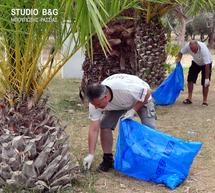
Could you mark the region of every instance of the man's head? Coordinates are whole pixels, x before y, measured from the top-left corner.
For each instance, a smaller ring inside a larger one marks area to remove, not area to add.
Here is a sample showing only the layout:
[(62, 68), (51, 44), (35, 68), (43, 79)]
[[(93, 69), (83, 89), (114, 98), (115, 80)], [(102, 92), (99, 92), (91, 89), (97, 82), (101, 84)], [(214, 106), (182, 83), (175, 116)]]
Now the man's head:
[(193, 53), (197, 53), (199, 48), (198, 43), (197, 41), (192, 40), (191, 42), (190, 40), (189, 46), (191, 50)]
[(107, 105), (109, 101), (108, 92), (109, 94), (108, 88), (104, 85), (96, 83), (92, 84), (88, 86), (87, 87), (86, 94), (90, 103), (91, 103), (97, 108), (105, 108)]

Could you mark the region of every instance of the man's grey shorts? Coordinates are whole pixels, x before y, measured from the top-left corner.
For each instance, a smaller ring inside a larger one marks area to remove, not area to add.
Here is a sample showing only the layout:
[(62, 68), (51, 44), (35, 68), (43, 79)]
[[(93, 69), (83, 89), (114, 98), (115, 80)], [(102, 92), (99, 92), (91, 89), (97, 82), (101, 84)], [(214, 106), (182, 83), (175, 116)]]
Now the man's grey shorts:
[[(152, 128), (156, 128), (155, 119), (156, 121), (156, 114), (154, 104), (151, 100), (150, 102), (149, 102), (145, 105), (137, 112), (140, 118), (142, 123)], [(105, 111), (103, 115), (103, 117), (101, 121), (101, 129), (110, 129), (114, 130), (120, 117), (125, 113), (126, 113), (126, 110), (118, 110), (114, 111)]]

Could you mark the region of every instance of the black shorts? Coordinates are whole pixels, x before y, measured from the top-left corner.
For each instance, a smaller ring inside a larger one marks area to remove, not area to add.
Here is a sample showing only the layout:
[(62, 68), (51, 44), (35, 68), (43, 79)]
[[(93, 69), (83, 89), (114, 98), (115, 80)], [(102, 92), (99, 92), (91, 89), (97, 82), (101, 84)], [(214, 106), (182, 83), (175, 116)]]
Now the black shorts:
[[(192, 63), (189, 69), (187, 80), (189, 82), (197, 83), (196, 82), (196, 81), (198, 77), (199, 72), (201, 71), (201, 85), (204, 85), (205, 77), (205, 66), (206, 65), (202, 66), (197, 65), (193, 60)], [(209, 68), (209, 79), (211, 79), (212, 67), (212, 63), (208, 64), (210, 65)]]

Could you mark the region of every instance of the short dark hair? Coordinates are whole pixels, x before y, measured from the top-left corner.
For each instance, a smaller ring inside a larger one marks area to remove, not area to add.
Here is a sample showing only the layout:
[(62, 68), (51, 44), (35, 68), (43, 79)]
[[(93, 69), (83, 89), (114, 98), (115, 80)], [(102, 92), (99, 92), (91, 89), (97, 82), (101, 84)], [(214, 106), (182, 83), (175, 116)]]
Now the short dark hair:
[(105, 96), (108, 91), (107, 87), (104, 85), (96, 83), (94, 83), (92, 84), (87, 86), (86, 91), (86, 95), (88, 99), (90, 102), (94, 100), (95, 99), (100, 99)]

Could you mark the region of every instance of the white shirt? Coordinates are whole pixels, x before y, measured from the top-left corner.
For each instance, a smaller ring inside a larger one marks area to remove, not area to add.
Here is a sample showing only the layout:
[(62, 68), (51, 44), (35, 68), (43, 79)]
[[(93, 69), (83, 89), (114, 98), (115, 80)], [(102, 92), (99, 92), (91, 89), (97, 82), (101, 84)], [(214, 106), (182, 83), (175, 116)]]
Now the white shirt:
[(198, 49), (197, 53), (193, 53), (190, 48), (189, 43), (188, 43), (181, 49), (181, 53), (184, 54), (189, 53), (191, 56), (192, 54), (193, 60), (196, 64), (200, 66), (204, 66), (204, 65), (212, 63), (212, 58), (211, 53), (210, 53), (208, 48), (207, 47), (204, 43), (198, 41)]
[[(144, 81), (136, 76), (132, 75), (124, 74), (115, 74), (105, 79), (101, 84), (108, 86), (111, 89), (113, 96), (112, 100), (109, 102), (107, 106), (103, 109), (98, 108), (96, 109), (94, 105), (90, 103), (89, 106), (89, 118), (93, 121), (95, 121), (101, 119), (103, 110), (104, 111), (119, 110), (128, 110), (132, 108), (135, 104), (138, 100), (139, 101), (143, 102), (147, 93), (147, 90), (150, 89), (149, 85)], [(148, 101), (151, 100), (151, 95), (148, 100)]]

